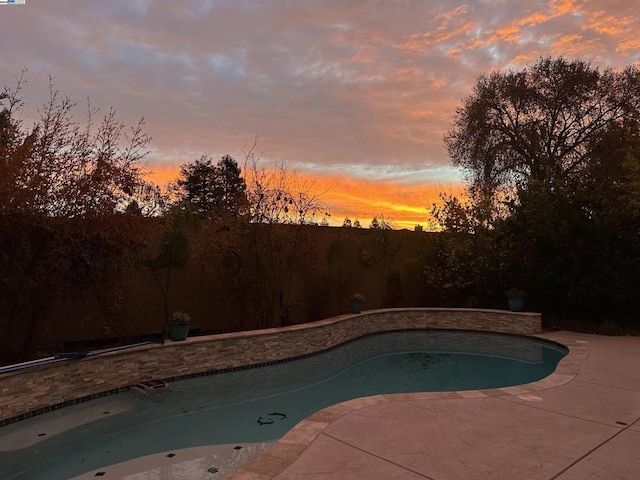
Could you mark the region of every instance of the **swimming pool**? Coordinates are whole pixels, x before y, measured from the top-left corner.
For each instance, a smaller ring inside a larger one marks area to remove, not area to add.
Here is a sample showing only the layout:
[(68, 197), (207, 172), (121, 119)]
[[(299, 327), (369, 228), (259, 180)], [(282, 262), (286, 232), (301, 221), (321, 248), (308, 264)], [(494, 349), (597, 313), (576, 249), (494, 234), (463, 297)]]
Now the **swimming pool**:
[(371, 395), (421, 391), (448, 391), (487, 389), (533, 382), (548, 376), (567, 351), (558, 345), (539, 339), (489, 333), (450, 331), (417, 331), (413, 330), (370, 335), (313, 356), (284, 363), (181, 381), (171, 383), (172, 390), (143, 398), (126, 392), (36, 417), (0, 429), (0, 438), (21, 438), (20, 442), (1, 442), (0, 461), (5, 479), (45, 479), (68, 478), (104, 466), (158, 452), (204, 445), (271, 441), (280, 438), (299, 421), (324, 407), (354, 398)]

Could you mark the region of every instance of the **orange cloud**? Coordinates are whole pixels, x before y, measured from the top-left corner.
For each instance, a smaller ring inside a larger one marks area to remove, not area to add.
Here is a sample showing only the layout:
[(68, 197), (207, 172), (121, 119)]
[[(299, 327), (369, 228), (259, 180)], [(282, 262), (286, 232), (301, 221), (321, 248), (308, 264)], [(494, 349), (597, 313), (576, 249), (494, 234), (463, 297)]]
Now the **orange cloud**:
[(551, 7), (552, 15), (564, 15), (579, 12), (580, 8), (576, 6), (576, 0), (553, 0), (551, 3)]
[[(622, 54), (626, 54), (639, 51), (640, 49), (640, 35), (636, 35), (635, 37), (631, 37), (624, 40), (618, 43), (616, 50)], [(635, 62), (638, 64), (638, 61)]]
[(585, 39), (581, 34), (573, 34), (561, 37), (551, 45), (551, 49), (562, 54), (575, 56), (586, 55), (595, 56), (593, 55), (600, 52), (604, 49), (599, 38), (589, 40)]
[(586, 27), (594, 30), (600, 34), (603, 34), (613, 36), (619, 36), (623, 34), (630, 33), (630, 30), (635, 20), (629, 17), (608, 15), (603, 12), (594, 12), (589, 18)]
[(403, 41), (394, 45), (395, 48), (413, 53), (422, 53), (433, 47), (443, 44), (458, 37), (463, 37), (473, 31), (476, 26), (475, 22), (464, 18), (467, 14), (468, 10), (468, 6), (461, 6), (435, 16), (434, 19), (436, 26), (423, 33), (419, 33), (410, 35)]
[(166, 185), (169, 182), (176, 180), (179, 174), (179, 167), (175, 166), (167, 166), (156, 164), (147, 166), (147, 171), (144, 176), (145, 180), (152, 182), (162, 187)]
[(411, 35), (406, 41), (393, 45), (398, 49), (415, 53), (421, 53), (437, 45), (442, 44), (457, 37), (463, 36), (470, 33), (475, 28), (475, 23), (470, 21), (465, 21), (451, 27), (443, 25), (437, 28), (435, 32), (430, 32)]
[(537, 25), (550, 19), (549, 16), (539, 12), (537, 12), (527, 17), (513, 22), (502, 28), (498, 29), (493, 37), (488, 42), (493, 43), (498, 41), (511, 42), (517, 42), (521, 40), (521, 33), (524, 28)]

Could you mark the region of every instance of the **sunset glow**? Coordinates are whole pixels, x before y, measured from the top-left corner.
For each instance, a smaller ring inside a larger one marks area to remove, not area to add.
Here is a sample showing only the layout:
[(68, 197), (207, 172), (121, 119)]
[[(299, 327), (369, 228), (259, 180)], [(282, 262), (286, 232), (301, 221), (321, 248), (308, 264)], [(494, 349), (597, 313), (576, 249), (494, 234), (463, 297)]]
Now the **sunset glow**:
[(3, 55), (0, 65), (0, 85), (13, 86), (22, 69), (28, 69), (24, 91), (26, 125), (37, 116), (37, 107), (47, 100), (48, 75), (52, 76), (55, 87), (78, 102), (78, 116), (87, 97), (104, 112), (112, 105), (126, 124), (135, 124), (142, 115), (146, 120), (145, 130), (153, 138), (148, 167), (156, 173), (148, 177), (161, 185), (176, 177), (179, 165), (209, 154), (214, 160), (227, 153), (241, 162), (257, 135), (257, 149), (266, 166), (281, 161), (314, 183), (330, 209), (332, 224), (341, 224), (344, 217), (357, 218), (367, 227), (373, 215), (382, 214), (401, 228), (425, 223), (438, 190), (460, 190), (460, 172), (451, 167), (442, 140), (457, 107), (471, 91), (477, 75), (496, 69), (518, 69), (542, 56), (580, 57), (600, 68), (620, 68), (640, 61), (640, 10), (630, 1), (542, 0), (525, 1), (475, 0), (459, 3), (446, 0), (395, 2), (277, 0), (228, 2), (224, 0), (167, 2), (145, 0), (108, 2), (59, 0), (33, 3), (0, 11), (0, 30), (3, 35)]
[[(363, 228), (367, 228), (373, 217), (382, 214), (386, 220), (392, 222), (394, 228), (414, 229), (416, 225), (421, 225), (426, 229), (430, 218), (429, 209), (438, 199), (439, 192), (459, 194), (462, 189), (459, 183), (453, 184), (426, 184), (406, 185), (396, 182), (359, 180), (343, 176), (330, 176), (303, 174), (292, 172), (301, 184), (310, 186), (310, 193), (319, 195), (319, 199), (326, 204), (331, 217), (326, 217), (331, 226), (340, 226), (346, 217), (360, 221)], [(179, 173), (179, 168), (155, 166), (152, 173), (146, 175), (146, 179), (162, 186), (176, 179)], [(318, 221), (323, 217), (321, 212)]]

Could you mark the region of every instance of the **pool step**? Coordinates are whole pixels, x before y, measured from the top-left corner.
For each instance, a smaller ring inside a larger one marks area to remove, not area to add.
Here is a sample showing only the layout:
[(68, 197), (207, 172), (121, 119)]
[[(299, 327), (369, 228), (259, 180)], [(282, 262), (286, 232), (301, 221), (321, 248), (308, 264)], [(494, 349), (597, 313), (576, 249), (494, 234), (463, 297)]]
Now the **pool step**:
[(129, 387), (129, 390), (137, 394), (144, 396), (154, 393), (158, 393), (163, 391), (172, 390), (168, 383), (163, 380), (149, 380), (151, 381), (140, 382), (136, 383)]

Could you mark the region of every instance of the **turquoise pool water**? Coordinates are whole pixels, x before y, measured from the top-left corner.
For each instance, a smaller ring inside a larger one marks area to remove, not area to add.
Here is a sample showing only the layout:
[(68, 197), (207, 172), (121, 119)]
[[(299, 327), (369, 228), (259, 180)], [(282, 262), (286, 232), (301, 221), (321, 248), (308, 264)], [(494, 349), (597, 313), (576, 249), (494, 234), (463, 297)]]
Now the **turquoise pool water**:
[[(407, 392), (472, 390), (502, 387), (537, 381), (549, 375), (567, 351), (558, 345), (538, 339), (474, 332), (442, 331), (404, 331), (371, 335), (311, 357), (269, 366), (173, 382), (169, 391), (145, 397), (126, 392), (36, 417), (0, 429), (0, 435), (15, 435), (21, 431), (41, 436), (35, 444), (16, 449), (3, 448), (0, 452), (3, 479), (67, 479), (85, 472), (138, 457), (168, 450), (214, 444), (262, 442), (280, 438), (299, 421), (326, 406), (362, 396)], [(56, 434), (46, 432), (48, 425), (74, 418), (74, 409), (84, 409), (74, 420), (76, 427)]]

